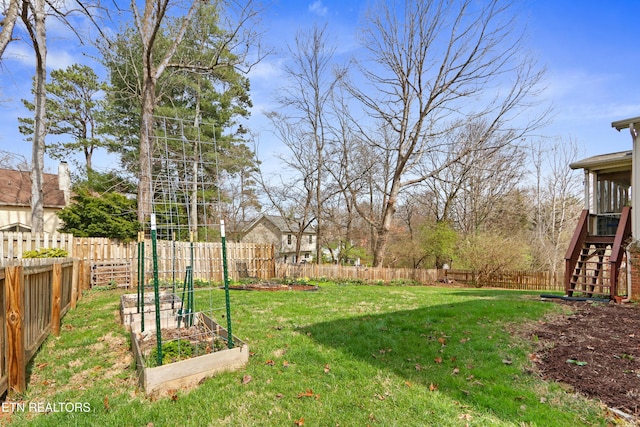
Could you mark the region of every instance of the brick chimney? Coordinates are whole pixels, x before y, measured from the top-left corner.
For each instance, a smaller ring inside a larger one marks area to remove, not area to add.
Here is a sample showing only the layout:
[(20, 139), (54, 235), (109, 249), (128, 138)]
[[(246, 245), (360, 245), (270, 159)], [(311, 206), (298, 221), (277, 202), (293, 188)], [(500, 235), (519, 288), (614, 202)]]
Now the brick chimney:
[(58, 167), (58, 182), (59, 190), (63, 191), (64, 194), (65, 204), (67, 207), (69, 205), (71, 196), (71, 180), (70, 171), (67, 162), (61, 161)]

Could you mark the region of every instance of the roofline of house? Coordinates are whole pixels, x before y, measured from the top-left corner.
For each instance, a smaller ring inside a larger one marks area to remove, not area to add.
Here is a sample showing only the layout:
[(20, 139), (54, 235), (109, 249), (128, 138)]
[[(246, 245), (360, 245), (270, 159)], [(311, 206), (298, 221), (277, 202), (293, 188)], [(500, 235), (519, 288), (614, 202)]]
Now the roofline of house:
[(640, 117), (635, 117), (633, 118), (625, 119), (617, 121), (612, 122), (611, 125), (614, 128), (619, 131), (623, 129), (627, 129), (632, 125), (637, 123), (640, 124)]

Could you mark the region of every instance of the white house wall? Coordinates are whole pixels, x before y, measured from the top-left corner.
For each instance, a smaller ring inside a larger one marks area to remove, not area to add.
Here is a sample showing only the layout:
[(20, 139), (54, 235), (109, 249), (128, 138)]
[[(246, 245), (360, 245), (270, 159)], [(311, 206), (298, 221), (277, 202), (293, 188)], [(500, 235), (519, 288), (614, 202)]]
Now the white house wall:
[[(0, 228), (11, 225), (22, 225), (31, 228), (31, 209), (28, 207), (11, 207), (5, 206), (0, 211)], [(44, 232), (53, 233), (57, 231), (62, 225), (62, 223), (55, 213), (59, 210), (56, 209), (44, 208)]]

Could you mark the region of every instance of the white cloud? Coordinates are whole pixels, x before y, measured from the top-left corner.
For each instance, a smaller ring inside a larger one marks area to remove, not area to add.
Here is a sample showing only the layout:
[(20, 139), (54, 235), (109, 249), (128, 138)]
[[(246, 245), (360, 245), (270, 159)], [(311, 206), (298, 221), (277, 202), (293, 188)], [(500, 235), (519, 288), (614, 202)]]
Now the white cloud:
[(309, 7), (309, 11), (316, 14), (320, 16), (324, 16), (328, 13), (328, 9), (327, 7), (323, 5), (321, 0), (317, 0), (310, 4)]
[[(11, 43), (7, 46), (3, 60), (6, 59), (8, 64), (7, 65), (12, 68), (16, 66), (25, 67), (33, 71), (35, 67), (35, 56), (32, 48), (25, 44), (17, 43)], [(87, 60), (81, 55), (74, 55), (67, 50), (63, 49), (49, 47), (47, 53), (46, 64), (48, 70), (65, 68), (75, 63), (81, 63)], [(14, 63), (14, 65), (9, 65), (10, 63)]]
[(263, 60), (256, 65), (252, 67), (248, 75), (251, 80), (253, 85), (255, 80), (269, 80), (277, 78), (281, 76), (283, 67), (282, 65), (285, 60), (279, 60), (273, 61)]

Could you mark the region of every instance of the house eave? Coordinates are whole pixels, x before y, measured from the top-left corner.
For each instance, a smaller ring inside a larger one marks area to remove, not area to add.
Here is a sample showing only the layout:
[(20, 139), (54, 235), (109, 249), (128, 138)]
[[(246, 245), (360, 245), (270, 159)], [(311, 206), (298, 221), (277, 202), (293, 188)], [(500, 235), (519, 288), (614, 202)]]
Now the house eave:
[(631, 125), (636, 123), (640, 124), (640, 117), (635, 117), (633, 118), (625, 119), (617, 121), (612, 122), (611, 125), (614, 128), (619, 131), (623, 129), (628, 129)]
[(594, 172), (606, 170), (610, 171), (617, 170), (631, 170), (632, 164), (632, 151), (630, 150), (625, 151), (594, 156), (572, 163), (568, 166), (572, 169), (583, 169)]

